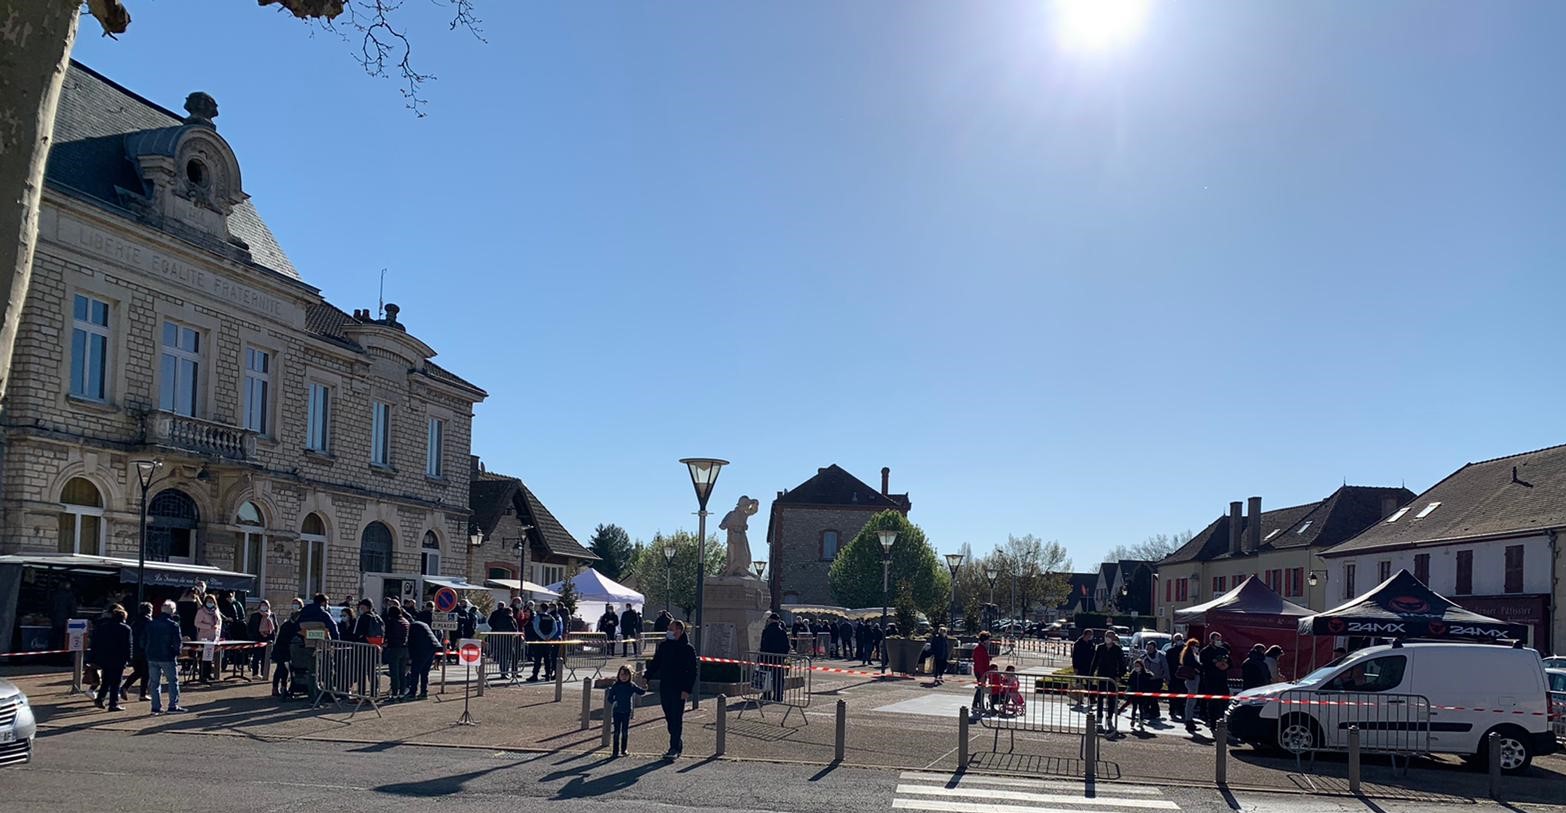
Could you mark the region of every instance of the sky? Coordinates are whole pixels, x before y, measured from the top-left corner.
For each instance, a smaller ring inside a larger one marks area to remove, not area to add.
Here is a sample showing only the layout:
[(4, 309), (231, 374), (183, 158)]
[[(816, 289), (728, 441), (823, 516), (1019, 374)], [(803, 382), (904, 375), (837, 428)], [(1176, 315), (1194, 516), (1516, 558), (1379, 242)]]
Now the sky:
[(1062, 541), (1083, 570), (1116, 545), (1205, 526), (1233, 501), (1259, 494), (1266, 509), (1321, 499), (1343, 483), (1425, 488), (1465, 463), (1566, 442), (1562, 257), (1566, 255), (1565, 4), (1508, 2), (1153, 2), (1139, 28), (1091, 48), (1058, 2), (838, 2), (528, 3), (476, 0), (484, 39), (447, 27), (449, 11), (421, 0), (402, 8), (416, 67), (432, 74), (422, 119), (405, 109), (396, 81), (368, 78), (353, 58), (356, 44), (249, 1), (135, 0), (131, 30), (110, 41), (86, 19), (74, 56), (140, 94), (176, 110), (191, 90), (211, 92), (255, 203), (303, 276), (343, 310), (376, 306), (379, 274), (405, 325), (490, 396), (476, 410), (473, 447), (490, 469), (521, 476), (582, 542), (598, 523), (619, 523), (636, 539), (695, 525), (695, 499), (680, 457), (726, 457), (711, 505), (720, 517), (743, 493), (763, 500), (750, 534), (758, 552), (770, 499), (834, 462), (874, 485), (884, 465), (936, 548), (985, 550), (1015, 533)]

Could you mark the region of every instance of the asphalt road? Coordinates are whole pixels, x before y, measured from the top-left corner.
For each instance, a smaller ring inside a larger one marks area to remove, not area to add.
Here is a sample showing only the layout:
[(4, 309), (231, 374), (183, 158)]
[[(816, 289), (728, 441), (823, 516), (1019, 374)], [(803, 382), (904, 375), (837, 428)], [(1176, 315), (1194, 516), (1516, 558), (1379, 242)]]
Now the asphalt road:
[[(527, 754), (495, 750), (307, 742), (267, 742), (241, 736), (170, 733), (133, 735), (121, 732), (72, 731), (51, 733), (39, 739), (33, 765), (0, 771), (0, 791), (5, 809), (41, 813), (105, 810), (130, 813), (234, 807), (253, 813), (283, 811), (464, 813), (497, 810), (586, 813), (665, 813), (670, 809), (820, 813), (897, 810), (939, 813), (1155, 813), (1247, 811), (1306, 813), (1437, 811), (1430, 803), (1375, 803), (1287, 794), (1245, 794), (1237, 798), (1206, 789), (1164, 788), (1115, 784), (1089, 791), (1079, 782), (1019, 777), (967, 776), (955, 780), (949, 774), (686, 759), (671, 763), (638, 757), (609, 760), (597, 755)], [(1478, 811), (1488, 806), (1465, 804), (1451, 810)]]

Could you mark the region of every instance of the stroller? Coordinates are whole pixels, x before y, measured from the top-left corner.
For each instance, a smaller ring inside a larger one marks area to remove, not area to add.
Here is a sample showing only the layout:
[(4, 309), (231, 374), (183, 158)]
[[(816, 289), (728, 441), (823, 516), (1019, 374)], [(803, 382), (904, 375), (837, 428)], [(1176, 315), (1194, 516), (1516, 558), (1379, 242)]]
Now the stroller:
[(990, 712), (1005, 717), (1012, 717), (1022, 714), (1025, 709), (1024, 699), (1020, 691), (1019, 679), (1015, 671), (1015, 666), (1008, 666), (1004, 672), (992, 670), (986, 677), (989, 689), (986, 702)]

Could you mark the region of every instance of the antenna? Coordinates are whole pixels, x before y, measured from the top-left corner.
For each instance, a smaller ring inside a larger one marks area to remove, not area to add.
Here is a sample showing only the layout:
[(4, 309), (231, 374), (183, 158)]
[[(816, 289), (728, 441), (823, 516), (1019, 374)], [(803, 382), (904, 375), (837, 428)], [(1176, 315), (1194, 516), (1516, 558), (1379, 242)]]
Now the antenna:
[(384, 283), (387, 271), (387, 268), (383, 267), (380, 271), (379, 281), (378, 306), (377, 319), (384, 319)]

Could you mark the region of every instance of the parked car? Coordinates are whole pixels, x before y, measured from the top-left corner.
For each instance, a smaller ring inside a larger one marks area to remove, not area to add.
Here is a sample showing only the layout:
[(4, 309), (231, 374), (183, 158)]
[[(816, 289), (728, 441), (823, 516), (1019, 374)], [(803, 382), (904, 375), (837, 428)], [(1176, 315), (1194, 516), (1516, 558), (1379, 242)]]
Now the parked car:
[(1543, 666), (1547, 669), (1566, 669), (1566, 656), (1559, 656), (1553, 655), (1542, 660)]
[(1171, 639), (1170, 634), (1153, 630), (1144, 629), (1131, 634), (1129, 648), (1139, 652), (1143, 652), (1148, 642), (1155, 642), (1161, 652)]
[[(1227, 713), (1231, 735), (1250, 744), (1295, 750), (1346, 748), (1346, 733), (1338, 726), (1320, 722), (1334, 695), (1346, 692), (1419, 695), (1432, 705), (1429, 745), (1430, 752), (1458, 754), (1479, 765), (1487, 764), (1488, 733), (1499, 733), (1502, 770), (1513, 774), (1526, 770), (1535, 756), (1552, 753), (1558, 747), (1548, 719), (1549, 705), (1545, 675), (1538, 653), (1531, 649), (1484, 644), (1442, 643), (1373, 646), (1347, 655), (1341, 662), (1317, 669), (1297, 682), (1278, 684), (1237, 693)], [(1292, 704), (1286, 709), (1275, 700), (1280, 693), (1292, 690), (1304, 690), (1323, 705)]]
[(36, 722), (27, 697), (18, 687), (6, 680), (0, 678), (0, 766), (26, 763), (30, 761), (33, 742), (36, 732)]

